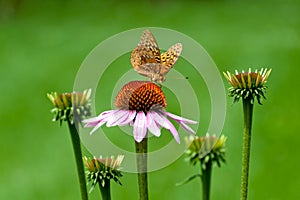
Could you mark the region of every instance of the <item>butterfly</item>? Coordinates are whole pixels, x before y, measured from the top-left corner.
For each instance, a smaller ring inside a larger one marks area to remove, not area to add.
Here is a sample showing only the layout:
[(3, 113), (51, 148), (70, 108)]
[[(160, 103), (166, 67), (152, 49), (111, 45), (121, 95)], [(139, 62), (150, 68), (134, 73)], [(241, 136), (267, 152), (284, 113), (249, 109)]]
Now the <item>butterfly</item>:
[(172, 46), (165, 52), (161, 54), (157, 43), (153, 35), (149, 30), (145, 30), (142, 35), (138, 44), (136, 48), (132, 50), (130, 60), (133, 67), (138, 73), (151, 79), (151, 81), (160, 84), (166, 80), (165, 76), (173, 67), (181, 53), (182, 49), (182, 44), (178, 43)]

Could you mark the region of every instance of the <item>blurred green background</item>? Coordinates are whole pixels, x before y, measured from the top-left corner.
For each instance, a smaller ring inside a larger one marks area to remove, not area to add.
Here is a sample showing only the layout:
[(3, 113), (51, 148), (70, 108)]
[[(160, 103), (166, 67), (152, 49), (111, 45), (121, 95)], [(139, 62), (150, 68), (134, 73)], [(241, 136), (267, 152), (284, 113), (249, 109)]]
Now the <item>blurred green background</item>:
[[(255, 1), (250, 2), (228, 1), (178, 1), (109, 1), (49, 1), (1, 0), (0, 5), (0, 40), (1, 104), (0, 117), (1, 123), (0, 156), (0, 199), (30, 200), (35, 199), (80, 199), (80, 195), (70, 138), (65, 124), (60, 128), (58, 123), (52, 123), (51, 105), (45, 94), (52, 91), (63, 92), (72, 91), (74, 79), (82, 61), (93, 48), (102, 41), (119, 32), (138, 27), (164, 27), (179, 31), (195, 39), (208, 51), (221, 72), (227, 70), (267, 67), (274, 69), (268, 81), (268, 97), (263, 106), (255, 106), (249, 189), (249, 199), (255, 200), (300, 199), (299, 187), (300, 183), (299, 132), (299, 92), (297, 88), (300, 69), (300, 1)], [(239, 199), (241, 167), (242, 132), (242, 109), (241, 104), (232, 105), (232, 99), (228, 98), (226, 122), (223, 133), (228, 136), (227, 147), (227, 163), (220, 168), (214, 167), (212, 185), (212, 199)], [(177, 188), (175, 184), (198, 172), (198, 167), (193, 167), (184, 161), (184, 155), (173, 164), (161, 170), (149, 173), (150, 199), (200, 199), (201, 191), (200, 181), (196, 180)], [(122, 181), (124, 186), (112, 184), (113, 199), (137, 199), (137, 190), (136, 175), (125, 173)], [(99, 192), (95, 190), (90, 195), (91, 199), (100, 199)], [(199, 90), (199, 96), (209, 100), (208, 92)], [(200, 121), (200, 127), (207, 127), (208, 119)], [(208, 115), (209, 109), (204, 110), (203, 116)], [(177, 108), (171, 107), (171, 113)], [(224, 80), (225, 87), (229, 86)]]

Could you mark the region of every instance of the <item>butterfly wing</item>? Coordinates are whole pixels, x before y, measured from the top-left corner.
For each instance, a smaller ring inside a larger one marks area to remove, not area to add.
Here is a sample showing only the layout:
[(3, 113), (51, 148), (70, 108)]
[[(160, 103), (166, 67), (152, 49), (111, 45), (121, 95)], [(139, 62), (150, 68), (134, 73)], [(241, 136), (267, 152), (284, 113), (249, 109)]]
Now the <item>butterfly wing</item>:
[(181, 43), (177, 43), (168, 49), (167, 51), (162, 54), (161, 55), (161, 62), (162, 66), (160, 72), (161, 75), (163, 76), (167, 74), (174, 65), (178, 59), (182, 51), (182, 45)]
[(130, 60), (133, 67), (138, 73), (144, 76), (151, 78), (153, 76), (151, 75), (155, 73), (156, 64), (160, 63), (160, 51), (158, 47), (157, 43), (153, 35), (149, 30), (145, 30), (142, 35), (140, 40), (136, 48), (131, 52), (131, 56)]

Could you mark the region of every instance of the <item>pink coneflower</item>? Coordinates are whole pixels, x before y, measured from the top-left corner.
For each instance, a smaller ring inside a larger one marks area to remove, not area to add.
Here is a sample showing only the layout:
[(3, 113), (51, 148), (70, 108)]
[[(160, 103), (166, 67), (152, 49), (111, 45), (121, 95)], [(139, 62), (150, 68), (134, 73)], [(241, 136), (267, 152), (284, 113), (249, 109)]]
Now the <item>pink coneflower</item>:
[(91, 134), (104, 124), (108, 127), (117, 126), (123, 126), (129, 124), (133, 126), (133, 134), (136, 142), (140, 142), (147, 136), (147, 129), (154, 135), (158, 137), (161, 135), (161, 127), (168, 129), (172, 134), (177, 142), (180, 143), (180, 139), (177, 131), (173, 124), (169, 121), (168, 117), (174, 120), (188, 132), (195, 133), (187, 124), (196, 124), (196, 121), (190, 120), (165, 111), (167, 104), (165, 96), (161, 88), (152, 82), (144, 81), (131, 81), (122, 87), (122, 88), (117, 95), (115, 102), (116, 110), (110, 110), (102, 112), (99, 116), (84, 120), (85, 127), (94, 127)]

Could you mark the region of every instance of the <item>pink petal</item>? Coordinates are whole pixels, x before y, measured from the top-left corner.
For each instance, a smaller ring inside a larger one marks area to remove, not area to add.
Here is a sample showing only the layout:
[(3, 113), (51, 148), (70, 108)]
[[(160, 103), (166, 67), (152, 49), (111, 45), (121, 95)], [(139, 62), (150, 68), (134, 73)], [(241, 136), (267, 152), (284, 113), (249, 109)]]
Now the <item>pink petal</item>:
[(90, 135), (91, 135), (99, 128), (107, 121), (103, 121), (99, 123), (94, 127), (90, 133)]
[(110, 111), (105, 111), (101, 113), (101, 114), (96, 117), (83, 120), (84, 123), (93, 123), (99, 121), (101, 121), (106, 118), (110, 116), (109, 114), (115, 110), (108, 110)]
[(169, 121), (168, 122), (170, 126), (170, 129), (169, 130), (172, 134), (174, 138), (177, 142), (179, 144), (180, 144), (180, 140), (179, 135), (176, 129), (173, 124)]
[(89, 127), (94, 126), (94, 127), (90, 133), (91, 134), (92, 134), (105, 123), (106, 123), (109, 118), (114, 114), (114, 110), (108, 110), (110, 111), (105, 111), (100, 114), (99, 116), (93, 118), (87, 119), (82, 121), (85, 123), (86, 123), (84, 127)]
[(154, 121), (161, 126), (167, 129), (170, 129), (171, 128), (169, 124), (170, 123), (165, 122), (169, 120), (161, 114), (159, 114), (156, 112), (152, 112), (152, 116), (151, 116)]
[[(177, 143), (179, 143), (180, 144), (180, 139), (179, 139), (179, 136), (177, 131), (176, 128), (174, 126), (165, 116), (162, 115), (160, 115), (156, 113), (154, 114), (153, 114), (154, 118), (152, 118), (153, 120), (165, 128), (168, 129), (172, 134), (174, 136), (174, 138), (177, 141)], [(160, 118), (157, 117), (157, 115), (159, 115), (160, 116)], [(156, 116), (155, 114), (157, 114)]]
[(99, 116), (92, 118), (84, 120), (83, 122), (88, 123), (84, 125), (86, 126), (85, 127), (97, 126), (98, 123), (103, 122), (107, 122), (107, 119), (113, 114), (114, 110), (108, 110), (110, 111), (105, 111), (100, 114)]
[(141, 111), (137, 113), (134, 124), (133, 125), (133, 129), (134, 137), (137, 142), (141, 142), (146, 135), (147, 131), (146, 121), (147, 119), (143, 111)]
[(123, 126), (129, 124), (131, 122), (133, 122), (133, 118), (134, 119), (136, 115), (136, 111), (134, 110), (128, 110), (128, 114), (127, 118), (123, 119), (125, 120), (121, 122), (120, 121), (119, 126)]
[[(113, 122), (113, 126), (117, 125), (120, 126), (128, 124), (128, 121), (127, 123), (125, 122), (129, 120), (132, 121), (134, 119), (135, 115), (132, 117), (131, 115), (131, 111), (127, 110), (124, 110), (124, 115), (123, 115), (116, 121), (115, 122), (114, 124)], [(130, 118), (131, 117), (133, 118)]]
[(106, 126), (109, 127), (111, 127), (117, 125), (127, 117), (128, 113), (128, 111), (126, 110), (117, 110), (117, 111), (113, 113), (107, 121), (107, 122)]
[(171, 118), (179, 122), (179, 121), (182, 122), (190, 124), (196, 124), (199, 122), (191, 120), (190, 120), (176, 115), (168, 112), (166, 110), (164, 113)]
[(84, 125), (84, 127), (92, 127), (96, 126), (99, 122), (95, 121), (97, 122), (90, 122)]
[(191, 133), (194, 134), (195, 134), (195, 131), (190, 127), (183, 122), (178, 122), (186, 131)]
[(161, 135), (160, 127), (159, 127), (153, 119), (153, 112), (149, 111), (151, 112), (148, 112), (146, 118), (147, 116), (147, 126), (150, 132), (154, 133), (152, 134), (158, 137)]

